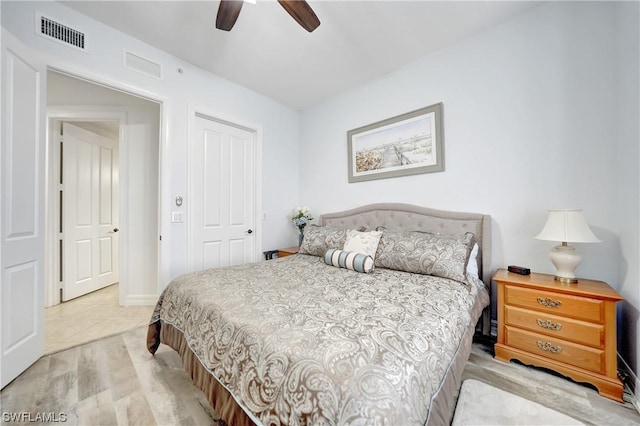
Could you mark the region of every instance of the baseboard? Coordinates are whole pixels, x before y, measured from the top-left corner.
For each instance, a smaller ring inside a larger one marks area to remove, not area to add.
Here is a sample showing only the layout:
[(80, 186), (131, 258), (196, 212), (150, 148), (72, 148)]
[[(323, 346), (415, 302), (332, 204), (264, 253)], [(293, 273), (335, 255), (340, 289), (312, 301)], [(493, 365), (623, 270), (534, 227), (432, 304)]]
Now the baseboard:
[(148, 295), (143, 294), (139, 295), (131, 295), (125, 296), (122, 304), (125, 306), (153, 306), (157, 303), (158, 297), (157, 295)]
[(630, 395), (630, 402), (636, 409), (640, 414), (640, 380), (625, 361), (618, 352), (618, 365), (620, 366), (619, 370), (622, 374), (622, 379), (626, 393)]

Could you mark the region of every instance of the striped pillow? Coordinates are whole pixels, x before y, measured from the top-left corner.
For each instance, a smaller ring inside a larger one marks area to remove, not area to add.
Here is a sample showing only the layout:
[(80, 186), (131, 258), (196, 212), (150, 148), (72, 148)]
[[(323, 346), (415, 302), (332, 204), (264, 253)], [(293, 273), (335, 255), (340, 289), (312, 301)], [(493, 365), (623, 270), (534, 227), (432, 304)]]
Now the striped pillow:
[(374, 270), (374, 262), (371, 256), (360, 253), (350, 252), (338, 249), (328, 249), (323, 257), (326, 264), (342, 268), (350, 269), (359, 272), (368, 273)]

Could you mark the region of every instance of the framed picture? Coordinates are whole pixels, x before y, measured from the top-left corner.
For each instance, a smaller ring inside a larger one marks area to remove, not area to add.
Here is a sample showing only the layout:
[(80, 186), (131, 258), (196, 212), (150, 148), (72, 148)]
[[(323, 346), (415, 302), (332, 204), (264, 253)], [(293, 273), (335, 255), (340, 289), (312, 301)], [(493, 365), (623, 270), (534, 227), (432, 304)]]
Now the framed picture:
[(378, 179), (442, 171), (444, 170), (442, 103), (438, 103), (424, 108), (351, 130), (347, 132), (349, 183)]

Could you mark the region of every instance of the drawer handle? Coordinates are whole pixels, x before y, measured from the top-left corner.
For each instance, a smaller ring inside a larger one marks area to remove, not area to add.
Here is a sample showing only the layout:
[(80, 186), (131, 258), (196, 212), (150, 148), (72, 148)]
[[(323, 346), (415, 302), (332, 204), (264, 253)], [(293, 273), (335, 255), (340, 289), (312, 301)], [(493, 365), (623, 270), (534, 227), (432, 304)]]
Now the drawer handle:
[(555, 346), (548, 342), (545, 342), (537, 341), (537, 346), (541, 349), (547, 352), (558, 354), (562, 352), (562, 348), (559, 346)]
[(549, 330), (553, 330), (557, 331), (561, 330), (563, 324), (559, 323), (553, 323), (552, 321), (548, 320), (537, 319), (537, 324), (541, 327)]
[(562, 305), (562, 301), (558, 300), (554, 300), (550, 298), (546, 297), (548, 298), (537, 297), (537, 302), (542, 305), (550, 308), (554, 308), (559, 307)]

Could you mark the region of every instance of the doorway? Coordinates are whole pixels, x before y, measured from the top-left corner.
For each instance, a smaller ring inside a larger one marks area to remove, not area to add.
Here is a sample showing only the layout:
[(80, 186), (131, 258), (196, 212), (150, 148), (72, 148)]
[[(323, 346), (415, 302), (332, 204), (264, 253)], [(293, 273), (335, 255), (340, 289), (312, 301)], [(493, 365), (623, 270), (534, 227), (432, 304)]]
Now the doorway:
[[(47, 70), (48, 152), (48, 191), (49, 195), (47, 261), (45, 300), (45, 349), (49, 352), (103, 336), (120, 332), (148, 321), (158, 294), (159, 244), (159, 192), (161, 103), (57, 71)], [(76, 328), (74, 321), (85, 326)]]
[(61, 237), (59, 251), (61, 270), (61, 289), (60, 300), (64, 302), (117, 283), (119, 279), (119, 252), (118, 235), (119, 211), (118, 207), (119, 195), (118, 167), (119, 135), (119, 123), (115, 121), (94, 122), (88, 121), (70, 121), (54, 120), (53, 125), (56, 137), (60, 135), (60, 218), (59, 224)]

